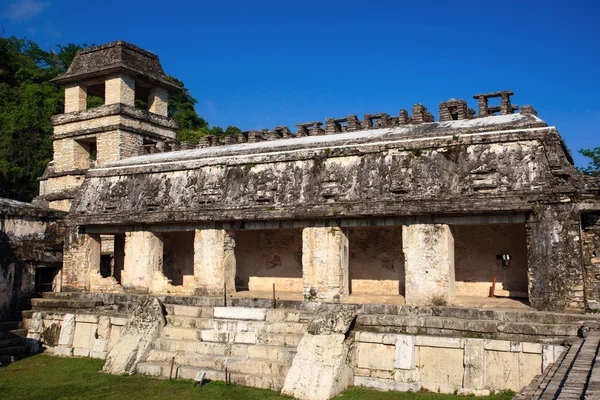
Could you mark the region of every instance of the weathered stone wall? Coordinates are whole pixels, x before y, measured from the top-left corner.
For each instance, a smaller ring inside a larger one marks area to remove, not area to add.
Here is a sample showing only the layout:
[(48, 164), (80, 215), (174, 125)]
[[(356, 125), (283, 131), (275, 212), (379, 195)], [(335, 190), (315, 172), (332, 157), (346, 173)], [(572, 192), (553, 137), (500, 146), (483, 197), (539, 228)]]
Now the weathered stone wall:
[(38, 208), (29, 204), (6, 199), (0, 199), (0, 321), (9, 318), (18, 318), (21, 309), (28, 306), (29, 299), (35, 292), (35, 286), (36, 268), (45, 268), (52, 269), (54, 280), (52, 286), (52, 290), (60, 290), (61, 282), (61, 275), (59, 270), (62, 260), (62, 248), (63, 234), (62, 220), (63, 214)]
[(405, 278), (404, 261), (404, 255), (402, 249), (402, 226), (393, 227), (356, 227), (348, 228), (350, 292), (356, 294), (397, 295), (404, 295), (404, 282)]
[[(497, 225), (453, 225), (453, 230), (455, 246), (455, 268), (456, 290), (457, 296), (475, 296), (488, 297), (493, 278), (496, 278), (496, 295), (516, 297), (527, 297), (527, 257), (525, 224), (499, 224)], [(511, 257), (506, 267), (496, 256), (507, 254)]]
[(122, 329), (127, 324), (127, 318), (123, 316), (81, 312), (73, 313), (36, 311), (33, 314), (31, 319), (25, 319), (25, 326), (28, 330), (28, 338), (35, 344), (33, 348), (41, 346), (47, 353), (65, 357), (88, 357), (102, 359), (106, 359), (108, 353), (118, 343)]
[(354, 385), (384, 390), (403, 391), (414, 391), (425, 390), (450, 394), (457, 392), (463, 394), (487, 395), (491, 392), (509, 389), (517, 391), (527, 384), (547, 366), (555, 361), (564, 350), (564, 346), (535, 343), (485, 339), (451, 338), (374, 333), (361, 331), (354, 334), (357, 345), (356, 363)]
[(547, 206), (540, 205), (535, 207), (526, 225), (527, 231), (528, 275), (529, 289), (529, 300), (532, 306), (538, 309), (550, 310), (570, 309), (584, 311), (584, 285), (582, 259), (582, 247), (580, 231), (580, 217), (577, 204), (567, 204)]
[(280, 229), (278, 230), (243, 230), (235, 232), (236, 280), (236, 288), (241, 289), (247, 289), (253, 291), (271, 291), (274, 283), (277, 291), (290, 292), (303, 292), (302, 275), (302, 229)]
[(587, 309), (594, 311), (600, 310), (600, 213), (586, 213), (581, 215), (582, 225), (583, 257), (583, 263), (585, 275), (585, 296)]
[[(396, 146), (407, 146), (407, 142), (389, 142), (387, 151), (376, 145), (313, 150), (305, 148), (268, 154), (242, 154), (235, 157), (210, 157), (218, 150), (206, 149), (179, 152), (204, 155), (193, 160), (178, 160), (175, 156), (172, 163), (160, 163), (178, 152), (160, 154), (143, 160), (156, 158), (158, 163), (150, 166), (136, 163), (136, 157), (127, 160), (131, 165), (112, 169), (91, 171), (86, 188), (81, 195), (75, 215), (81, 223), (120, 224), (134, 220), (138, 222), (225, 220), (240, 219), (285, 219), (352, 217), (374, 215), (402, 215), (532, 210), (527, 196), (555, 199), (555, 193), (551, 191), (551, 173), (545, 162), (544, 149), (535, 138), (535, 133), (529, 132), (529, 139), (523, 140), (516, 134), (509, 143), (486, 143), (454, 145), (451, 139), (438, 144), (439, 148), (412, 149), (392, 148)], [(278, 151), (279, 147), (267, 147), (265, 151)], [(297, 143), (303, 139), (288, 140)], [(431, 141), (426, 146), (436, 146)]]

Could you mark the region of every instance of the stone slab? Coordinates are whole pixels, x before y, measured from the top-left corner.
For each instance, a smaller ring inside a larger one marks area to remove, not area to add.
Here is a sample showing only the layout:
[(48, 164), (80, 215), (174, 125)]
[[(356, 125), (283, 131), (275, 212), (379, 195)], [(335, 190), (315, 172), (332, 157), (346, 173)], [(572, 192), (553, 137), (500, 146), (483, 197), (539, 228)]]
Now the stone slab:
[(235, 307), (214, 307), (214, 318), (225, 319), (251, 320), (262, 321), (266, 320), (267, 309), (259, 308)]

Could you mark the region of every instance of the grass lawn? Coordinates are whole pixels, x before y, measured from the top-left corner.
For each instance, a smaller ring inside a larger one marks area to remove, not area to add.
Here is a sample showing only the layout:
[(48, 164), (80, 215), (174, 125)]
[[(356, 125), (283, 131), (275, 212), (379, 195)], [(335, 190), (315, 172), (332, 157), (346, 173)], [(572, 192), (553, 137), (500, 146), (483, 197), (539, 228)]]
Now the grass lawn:
[[(232, 385), (228, 386), (221, 382), (211, 382), (201, 387), (193, 387), (191, 381), (171, 381), (154, 379), (143, 376), (117, 376), (98, 373), (104, 361), (85, 358), (61, 358), (44, 355), (36, 355), (16, 362), (6, 367), (0, 367), (0, 396), (1, 400), (18, 399), (107, 399), (141, 399), (145, 400), (156, 399), (238, 399), (242, 400), (265, 399), (290, 399), (276, 392)], [(451, 400), (461, 397), (434, 393), (385, 393), (352, 387), (337, 398), (347, 400), (353, 399), (370, 400)], [(477, 399), (496, 400), (507, 400), (511, 398), (510, 393)]]

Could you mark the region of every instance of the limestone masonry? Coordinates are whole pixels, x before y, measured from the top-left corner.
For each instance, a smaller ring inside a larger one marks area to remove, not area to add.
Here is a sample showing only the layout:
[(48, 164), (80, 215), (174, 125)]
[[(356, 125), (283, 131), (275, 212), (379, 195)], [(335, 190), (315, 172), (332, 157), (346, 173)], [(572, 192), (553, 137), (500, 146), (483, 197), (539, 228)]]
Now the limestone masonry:
[[(40, 193), (20, 227), (56, 231), (63, 244), (62, 265), (51, 278), (41, 276), (31, 310), (23, 313), (28, 345), (34, 350), (41, 346), (61, 356), (89, 356), (107, 359), (105, 371), (190, 379), (203, 370), (209, 378), (274, 389), (304, 399), (328, 399), (355, 384), (382, 390), (429, 390), (481, 395), (512, 388), (523, 398), (558, 398), (563, 386), (551, 383), (566, 378), (574, 365), (586, 370), (582, 386), (570, 387), (569, 393), (592, 394), (595, 369), (585, 355), (598, 349), (597, 318), (584, 312), (600, 311), (600, 181), (576, 171), (570, 154), (556, 128), (538, 117), (534, 107), (512, 104), (513, 91), (476, 94), (477, 112), (464, 100), (451, 99), (439, 104), (439, 121), (420, 103), (395, 115), (376, 113), (295, 124), (296, 132), (285, 126), (222, 137), (204, 136), (198, 146), (176, 140), (177, 124), (168, 117), (168, 93), (179, 89), (165, 74), (156, 55), (120, 41), (79, 51), (68, 71), (53, 81), (65, 87), (65, 113), (52, 117), (54, 156), (40, 181)], [(14, 218), (0, 207), (7, 246), (16, 246)], [(19, 296), (12, 280), (0, 282), (0, 312), (10, 296)], [(102, 96), (105, 105), (86, 110), (87, 95)], [(9, 262), (3, 263), (0, 278), (15, 275)], [(148, 109), (136, 108), (136, 99), (144, 100)]]

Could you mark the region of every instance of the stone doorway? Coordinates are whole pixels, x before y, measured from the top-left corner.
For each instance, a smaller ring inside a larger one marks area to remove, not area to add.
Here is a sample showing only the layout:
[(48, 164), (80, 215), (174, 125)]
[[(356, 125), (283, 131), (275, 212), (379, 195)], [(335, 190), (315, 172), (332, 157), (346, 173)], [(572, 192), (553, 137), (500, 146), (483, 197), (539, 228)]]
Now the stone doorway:
[(402, 226), (388, 226), (384, 227), (352, 227), (347, 229), (349, 248), (349, 267), (350, 295), (382, 295), (391, 296), (404, 295), (405, 287), (405, 280), (404, 257), (402, 246)]
[(302, 229), (293, 229), (252, 230), (241, 230), (235, 232), (235, 241), (236, 273), (235, 282), (237, 291), (272, 292), (274, 283), (277, 292), (297, 292), (302, 293), (303, 289), (302, 272)]
[[(493, 279), (496, 278), (495, 295), (499, 297), (506, 297), (527, 299), (528, 295), (527, 256), (525, 224), (489, 224), (485, 225), (453, 225), (455, 249), (455, 267), (456, 293), (457, 297), (467, 296), (474, 297), (489, 297)], [(502, 255), (509, 255), (508, 261), (503, 261)]]
[(162, 234), (163, 246), (163, 273), (173, 286), (182, 286), (187, 279), (193, 278), (194, 274), (194, 231), (189, 232), (168, 232)]

